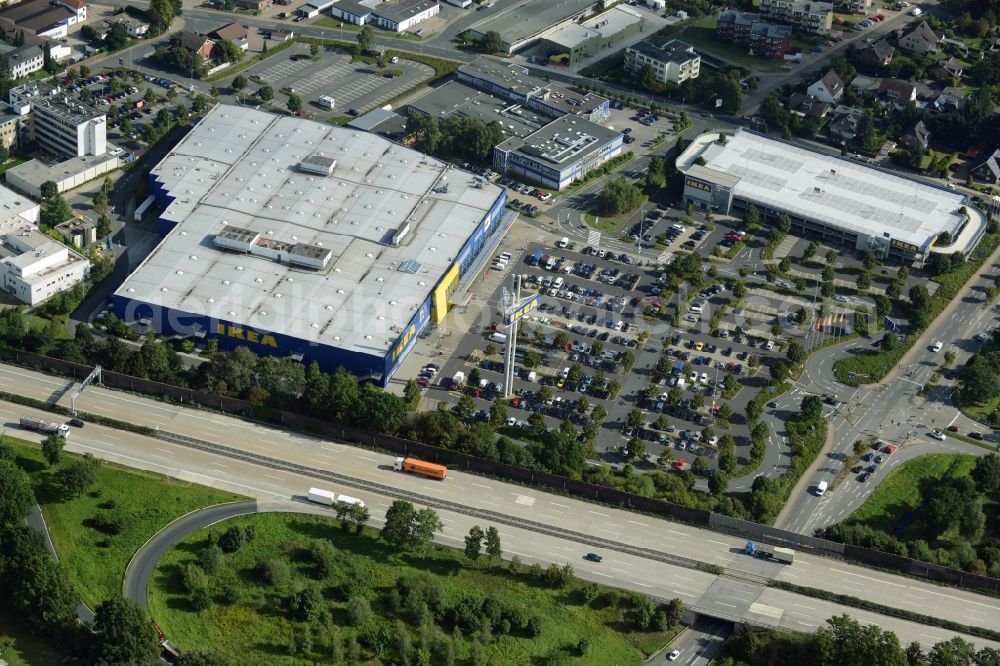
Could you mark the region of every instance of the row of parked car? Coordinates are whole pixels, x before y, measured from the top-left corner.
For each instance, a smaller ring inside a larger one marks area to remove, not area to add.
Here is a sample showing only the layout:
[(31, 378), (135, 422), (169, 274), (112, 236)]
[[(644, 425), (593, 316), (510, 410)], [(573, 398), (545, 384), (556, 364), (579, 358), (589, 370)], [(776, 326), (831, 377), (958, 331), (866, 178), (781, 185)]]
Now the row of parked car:
[(534, 215), (539, 211), (539, 207), (535, 205), (522, 202), (519, 200), (507, 200), (507, 206), (515, 210), (526, 213), (530, 215)]

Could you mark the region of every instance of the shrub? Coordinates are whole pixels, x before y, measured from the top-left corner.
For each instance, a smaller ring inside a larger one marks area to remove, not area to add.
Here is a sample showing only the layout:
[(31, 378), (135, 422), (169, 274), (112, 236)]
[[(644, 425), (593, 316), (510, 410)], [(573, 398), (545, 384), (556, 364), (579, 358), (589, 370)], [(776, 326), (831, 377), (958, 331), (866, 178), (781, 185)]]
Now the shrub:
[(224, 565), (224, 556), (222, 550), (218, 545), (210, 544), (199, 552), (199, 566), (208, 574), (212, 574), (218, 571)]
[(234, 583), (226, 583), (223, 587), (221, 597), (222, 602), (228, 605), (233, 605), (240, 602), (242, 598), (242, 589)]
[(315, 586), (310, 585), (299, 588), (293, 591), (288, 600), (288, 607), (293, 618), (300, 621), (311, 622), (317, 619), (322, 608), (323, 600), (321, 593)]
[(238, 551), (244, 545), (252, 541), (255, 535), (255, 529), (251, 526), (245, 527), (233, 525), (220, 535), (217, 542), (219, 547), (226, 553), (230, 553)]
[(275, 558), (258, 563), (257, 570), (259, 575), (265, 583), (275, 586), (281, 585), (288, 581), (290, 577), (290, 570), (288, 565), (283, 559)]
[(201, 611), (210, 607), (212, 602), (211, 596), (207, 588), (197, 588), (191, 594), (191, 606), (196, 611)]
[(354, 596), (348, 600), (346, 609), (350, 625), (357, 627), (368, 621), (372, 616), (372, 611), (368, 599), (362, 596)]
[(97, 514), (92, 521), (95, 528), (107, 534), (115, 535), (123, 533), (127, 528), (127, 522), (122, 514), (118, 512), (103, 512)]

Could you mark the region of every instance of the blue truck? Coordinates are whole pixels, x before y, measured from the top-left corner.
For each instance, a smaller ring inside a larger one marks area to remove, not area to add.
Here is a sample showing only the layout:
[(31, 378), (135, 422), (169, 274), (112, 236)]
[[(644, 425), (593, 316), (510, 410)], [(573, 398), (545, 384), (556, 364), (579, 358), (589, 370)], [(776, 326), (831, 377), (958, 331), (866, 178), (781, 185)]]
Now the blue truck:
[(543, 251), (539, 248), (532, 256), (527, 257), (527, 261), (528, 265), (533, 266), (538, 266), (540, 262), (543, 255)]
[(780, 563), (792, 564), (794, 557), (794, 552), (791, 548), (775, 547), (755, 542), (751, 540), (746, 542), (744, 550), (745, 553), (754, 557), (762, 559), (772, 559)]

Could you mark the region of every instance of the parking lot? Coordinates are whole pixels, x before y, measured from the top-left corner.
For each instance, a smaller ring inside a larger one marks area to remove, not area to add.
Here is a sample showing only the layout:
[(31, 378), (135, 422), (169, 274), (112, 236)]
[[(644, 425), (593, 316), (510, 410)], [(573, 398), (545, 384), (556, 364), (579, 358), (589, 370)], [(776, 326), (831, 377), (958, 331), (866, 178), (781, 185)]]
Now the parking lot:
[[(747, 400), (765, 383), (766, 369), (758, 370), (752, 356), (764, 362), (781, 356), (781, 346), (752, 335), (711, 331), (710, 310), (732, 299), (725, 279), (716, 280), (699, 295), (659, 297), (668, 282), (659, 268), (639, 264), (634, 255), (577, 246), (559, 239), (550, 244), (529, 243), (506, 262), (495, 261), (488, 271), (523, 275), (523, 292), (542, 294), (537, 312), (522, 323), (515, 380), (515, 396), (509, 405), (507, 433), (514, 437), (530, 428), (528, 418), (533, 412), (542, 415), (547, 427), (554, 428), (567, 419), (580, 428), (596, 405), (601, 404), (608, 414), (594, 441), (599, 458), (619, 466), (632, 458), (626, 447), (636, 436), (643, 441), (647, 459), (635, 461), (639, 471), (685, 457), (687, 465), (700, 456), (713, 468), (718, 438), (729, 432), (736, 438), (738, 458), (749, 456), (749, 440), (743, 415)], [(501, 396), (503, 343), (492, 328), (498, 318), (494, 314), (476, 323), (450, 359), (426, 381), (428, 399), (456, 404), (463, 392), (472, 397), (480, 418), (487, 418), (491, 403)], [(732, 412), (728, 432), (712, 415), (724, 405)], [(697, 227), (687, 229), (674, 240), (680, 245), (699, 233)], [(692, 321), (683, 321), (696, 301), (703, 311)], [(466, 385), (474, 367), (481, 380), (474, 386)], [(461, 371), (463, 381), (452, 390), (452, 379)], [(630, 413), (638, 408), (643, 416), (638, 424)], [(499, 293), (492, 293), (490, 303), (499, 303)]]
[(318, 110), (317, 99), (321, 96), (331, 96), (336, 102), (334, 113), (343, 114), (353, 109), (358, 113), (364, 113), (385, 103), (396, 96), (433, 76), (433, 69), (421, 63), (401, 59), (382, 70), (362, 62), (352, 64), (350, 55), (345, 51), (329, 47), (321, 52), (318, 60), (311, 60), (308, 45), (299, 44), (269, 59), (248, 73), (259, 83), (267, 83), (277, 92), (283, 90), (299, 95), (306, 104)]

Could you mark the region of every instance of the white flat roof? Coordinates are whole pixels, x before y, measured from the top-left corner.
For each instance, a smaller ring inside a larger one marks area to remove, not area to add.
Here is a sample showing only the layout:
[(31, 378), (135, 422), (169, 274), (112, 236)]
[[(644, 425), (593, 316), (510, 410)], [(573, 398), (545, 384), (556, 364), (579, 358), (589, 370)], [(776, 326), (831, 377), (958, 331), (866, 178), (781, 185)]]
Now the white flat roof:
[[(366, 353), (384, 354), (416, 312), (502, 193), (496, 185), (475, 183), (473, 175), (373, 134), (292, 117), (283, 117), (243, 107), (221, 105), (212, 110), (151, 172), (174, 200), (161, 217), (178, 224), (117, 290), (116, 295), (192, 314), (206, 315), (252, 328)], [(229, 226), (260, 233), (261, 242), (310, 244), (333, 251), (326, 267), (314, 270), (259, 256), (222, 250), (214, 245), (214, 237)], [(337, 160), (330, 177), (299, 171), (300, 161), (316, 153)], [(392, 235), (408, 223), (409, 228), (396, 247), (391, 244)]]
[[(713, 171), (721, 174), (720, 182), (728, 177), (735, 180), (734, 195), (837, 227), (872, 236), (888, 236), (924, 249), (945, 229), (954, 235), (963, 218), (959, 210), (965, 203), (962, 194), (896, 175), (843, 158), (826, 155), (744, 131), (737, 131), (724, 145), (715, 140), (719, 134), (715, 132), (700, 135), (678, 160), (678, 169), (695, 176), (711, 180)], [(693, 163), (700, 156), (706, 161), (702, 168)]]

